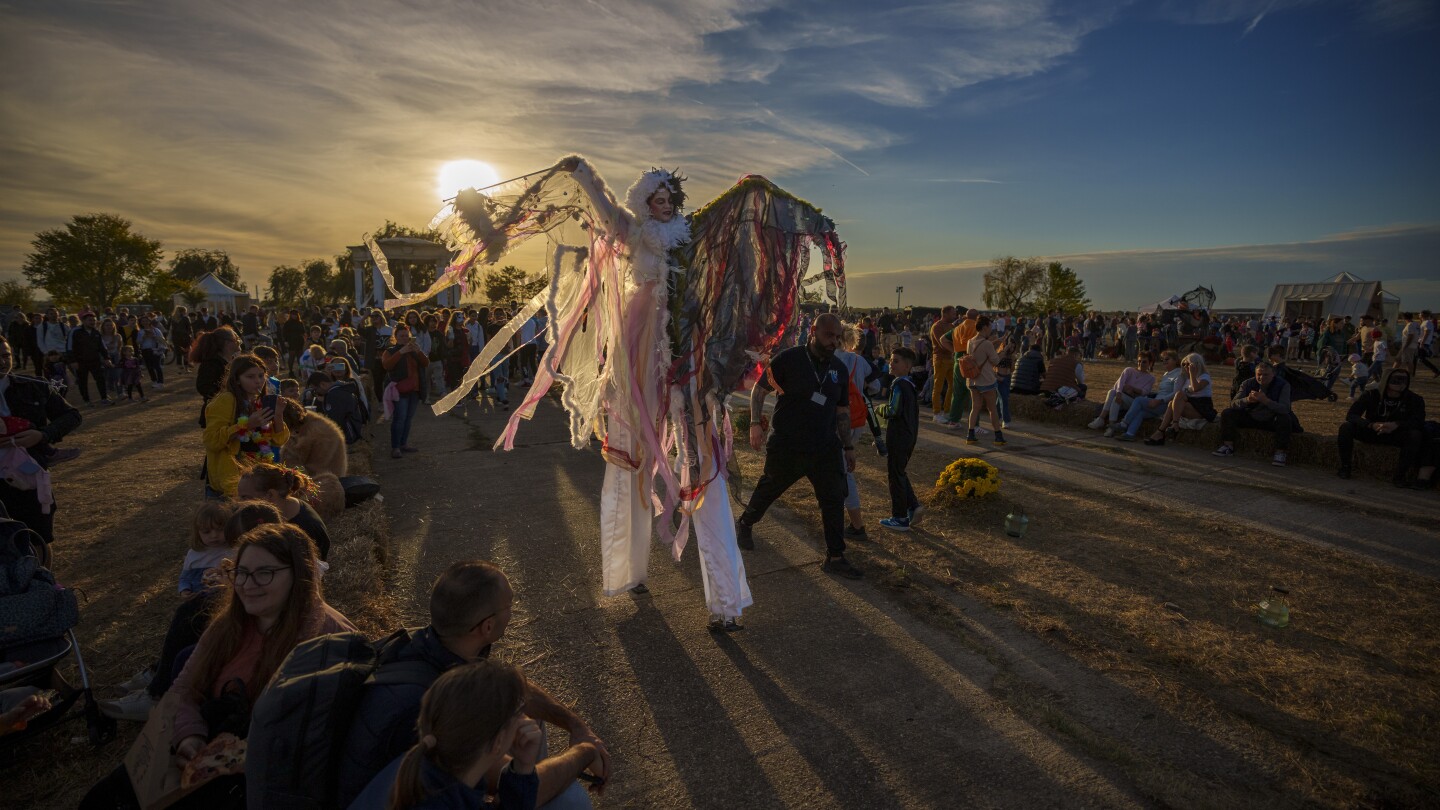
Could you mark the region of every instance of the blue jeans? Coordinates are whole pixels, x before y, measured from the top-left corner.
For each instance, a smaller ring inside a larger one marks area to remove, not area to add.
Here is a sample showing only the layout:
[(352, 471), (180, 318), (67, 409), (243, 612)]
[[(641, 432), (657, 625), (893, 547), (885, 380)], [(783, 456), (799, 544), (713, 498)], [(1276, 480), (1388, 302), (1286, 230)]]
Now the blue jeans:
[(1126, 433), (1133, 437), (1137, 435), (1145, 418), (1153, 418), (1161, 416), (1168, 405), (1168, 401), (1159, 398), (1143, 397), (1135, 399), (1122, 421)]
[(416, 391), (400, 395), (394, 405), (391, 423), (391, 449), (398, 449), (407, 445), (411, 427), (411, 423), (419, 404), (419, 395)]
[(1011, 380), (1010, 375), (998, 375), (996, 387), (997, 393), (997, 405), (1001, 423), (1007, 427), (1011, 420), (1011, 416), (1009, 406), (1009, 400)]

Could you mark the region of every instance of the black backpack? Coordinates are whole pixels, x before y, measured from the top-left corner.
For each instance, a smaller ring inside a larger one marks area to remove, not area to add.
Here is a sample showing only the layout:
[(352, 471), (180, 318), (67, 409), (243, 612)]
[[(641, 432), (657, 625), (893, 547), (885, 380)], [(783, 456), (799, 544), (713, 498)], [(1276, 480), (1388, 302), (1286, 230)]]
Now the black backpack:
[(357, 712), (367, 684), (410, 683), (428, 685), (438, 676), (434, 668), (422, 661), (396, 662), (377, 674), (379, 654), (386, 646), (409, 637), (406, 630), (402, 630), (373, 644), (359, 633), (343, 633), (318, 637), (299, 644), (283, 662), (271, 683), (254, 702), (245, 762), (248, 807), (252, 810), (318, 810), (335, 807), (339, 765), (352, 721)]

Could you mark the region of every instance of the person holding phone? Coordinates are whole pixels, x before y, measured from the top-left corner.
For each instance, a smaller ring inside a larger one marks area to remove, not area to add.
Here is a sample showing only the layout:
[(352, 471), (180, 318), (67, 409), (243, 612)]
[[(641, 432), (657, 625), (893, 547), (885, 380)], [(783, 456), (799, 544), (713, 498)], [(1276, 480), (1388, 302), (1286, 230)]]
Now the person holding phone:
[(206, 406), (204, 440), (206, 455), (206, 498), (235, 497), (240, 475), (241, 462), (278, 462), (280, 448), (290, 437), (283, 418), (284, 400), (265, 395), (268, 378), (265, 362), (253, 354), (240, 354), (229, 363), (219, 392)]
[(420, 401), (421, 383), (425, 369), (430, 361), (426, 353), (412, 338), (410, 327), (406, 324), (399, 324), (394, 328), (391, 338), (391, 345), (382, 353), (381, 363), (386, 373), (386, 384), (384, 399), (393, 403), (393, 414), (391, 424), (391, 458), (401, 458), (404, 453), (418, 451), (408, 444), (411, 423)]

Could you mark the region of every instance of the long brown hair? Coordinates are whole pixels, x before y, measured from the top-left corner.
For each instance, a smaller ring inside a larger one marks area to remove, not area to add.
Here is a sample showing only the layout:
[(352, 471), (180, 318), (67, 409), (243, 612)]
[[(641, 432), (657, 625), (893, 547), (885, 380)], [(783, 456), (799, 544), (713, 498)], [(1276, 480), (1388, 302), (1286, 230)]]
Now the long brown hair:
[(256, 355), (247, 353), (238, 355), (229, 362), (221, 386), (221, 391), (228, 391), (235, 398), (237, 416), (246, 413), (244, 409), (251, 403), (252, 397), (241, 388), (240, 377), (246, 372), (254, 368), (259, 368), (268, 377), (268, 370), (263, 360)]
[(214, 358), (221, 358), (226, 344), (232, 341), (239, 343), (239, 336), (229, 326), (222, 326), (217, 329), (201, 333), (192, 346), (190, 353), (190, 362), (199, 363)]
[[(263, 639), (261, 654), (245, 685), (252, 699), (262, 691), (284, 659), (302, 639), (301, 634), (308, 619), (323, 603), (320, 581), (316, 572), (317, 551), (309, 536), (302, 530), (290, 524), (265, 524), (257, 527), (240, 538), (234, 558), (238, 564), (250, 546), (266, 550), (292, 572), (292, 585), (283, 613)], [(235, 587), (231, 586), (218, 599), (209, 625), (196, 648), (190, 663), (195, 673), (194, 687), (205, 696), (212, 693), (221, 672), (241, 649), (246, 629), (253, 620), (246, 612)]]
[(422, 700), (418, 723), (418, 741), (404, 755), (391, 791), (389, 807), (395, 810), (407, 810), (429, 798), (421, 774), (422, 759), (429, 759), (435, 766), (457, 777), (476, 762), (494, 743), (521, 707), (526, 688), (524, 677), (517, 667), (489, 658), (456, 667), (443, 674), (426, 692)]

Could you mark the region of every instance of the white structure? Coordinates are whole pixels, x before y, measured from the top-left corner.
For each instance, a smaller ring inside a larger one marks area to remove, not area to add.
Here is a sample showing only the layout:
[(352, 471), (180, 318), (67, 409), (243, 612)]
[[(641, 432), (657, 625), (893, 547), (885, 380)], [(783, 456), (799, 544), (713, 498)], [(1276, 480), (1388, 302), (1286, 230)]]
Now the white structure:
[[(248, 293), (233, 289), (220, 280), (212, 273), (208, 273), (194, 282), (194, 286), (205, 295), (205, 304), (215, 311), (237, 313), (248, 307), (251, 301)], [(187, 305), (183, 295), (177, 294), (172, 297), (172, 306)]]
[[(441, 244), (422, 239), (409, 237), (395, 237), (376, 240), (392, 267), (401, 264), (396, 280), (397, 293), (413, 293), (408, 263), (433, 263), (437, 277), (451, 261), (451, 252)], [(383, 306), (386, 296), (386, 285), (367, 246), (348, 246), (351, 267), (354, 277), (356, 307)], [(460, 301), (460, 290), (458, 286), (452, 286), (434, 296), (437, 306), (456, 307)], [(365, 291), (364, 274), (368, 271), (372, 277), (369, 294)]]
[(1273, 317), (1288, 321), (1297, 318), (1316, 320), (1333, 317), (1350, 316), (1357, 323), (1362, 316), (1367, 315), (1395, 323), (1398, 319), (1400, 302), (1398, 297), (1385, 292), (1381, 282), (1363, 280), (1347, 272), (1343, 272), (1325, 281), (1305, 284), (1281, 284), (1276, 286), (1264, 313), (1266, 320)]

